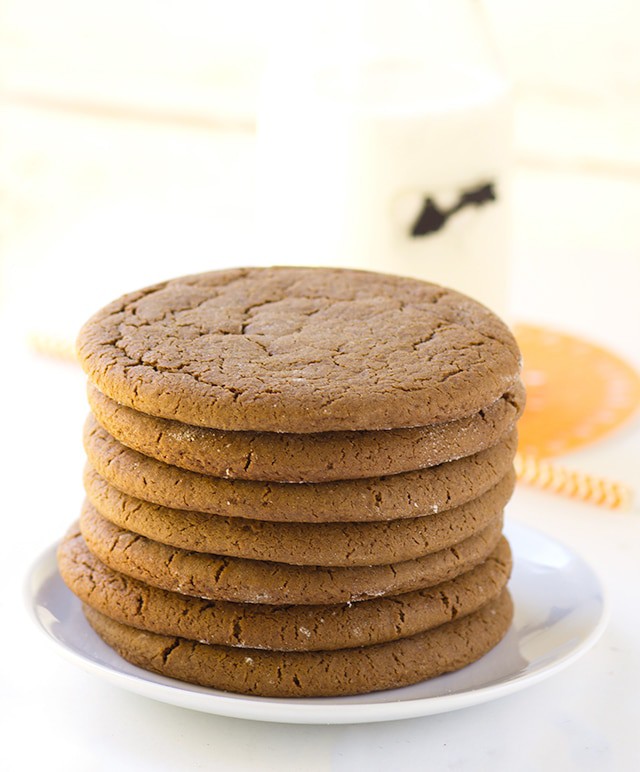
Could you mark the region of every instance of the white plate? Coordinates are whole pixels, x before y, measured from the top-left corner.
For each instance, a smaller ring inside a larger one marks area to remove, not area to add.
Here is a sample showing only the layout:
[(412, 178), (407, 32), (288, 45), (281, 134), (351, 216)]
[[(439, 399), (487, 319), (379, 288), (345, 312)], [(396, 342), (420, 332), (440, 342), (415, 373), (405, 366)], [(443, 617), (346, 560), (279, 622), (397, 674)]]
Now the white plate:
[(514, 571), (510, 584), (516, 611), (512, 627), (501, 643), (479, 661), (457, 672), (405, 688), (352, 697), (301, 699), (281, 699), (242, 696), (187, 684), (142, 670), (123, 660), (96, 635), (85, 620), (78, 600), (64, 585), (56, 568), (54, 547), (45, 552), (32, 569), (27, 584), (28, 604), (40, 628), (64, 655), (87, 670), (125, 689), (164, 702), (218, 715), (276, 722), (319, 724), (357, 723), (401, 719), (450, 711), (488, 701), (515, 692), (561, 670), (587, 651), (598, 639), (606, 624), (605, 601), (601, 584), (589, 566), (570, 549), (547, 536), (519, 524), (511, 523), (505, 528), (514, 553)]

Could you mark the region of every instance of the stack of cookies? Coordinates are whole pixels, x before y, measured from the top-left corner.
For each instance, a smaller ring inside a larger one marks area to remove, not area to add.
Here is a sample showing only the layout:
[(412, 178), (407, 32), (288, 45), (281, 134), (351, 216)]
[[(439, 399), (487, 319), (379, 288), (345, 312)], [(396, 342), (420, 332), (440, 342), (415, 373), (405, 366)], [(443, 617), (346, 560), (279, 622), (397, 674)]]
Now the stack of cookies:
[(86, 617), (98, 635), (126, 659), (143, 668), (189, 682), (240, 693), (287, 697), (355, 694), (403, 686), (461, 668), (483, 656), (501, 640), (511, 623), (512, 605), (506, 586), (512, 562), (509, 547), (502, 534), (503, 510), (514, 488), (515, 423), (524, 406), (518, 347), (505, 325), (485, 308), (454, 291), (411, 279), (356, 271), (283, 267), (220, 271), (177, 279), (124, 296), (95, 315), (81, 330), (77, 351), (89, 379), (90, 415), (85, 428), (87, 498), (80, 518), (59, 546), (59, 567), (66, 584), (82, 600)]

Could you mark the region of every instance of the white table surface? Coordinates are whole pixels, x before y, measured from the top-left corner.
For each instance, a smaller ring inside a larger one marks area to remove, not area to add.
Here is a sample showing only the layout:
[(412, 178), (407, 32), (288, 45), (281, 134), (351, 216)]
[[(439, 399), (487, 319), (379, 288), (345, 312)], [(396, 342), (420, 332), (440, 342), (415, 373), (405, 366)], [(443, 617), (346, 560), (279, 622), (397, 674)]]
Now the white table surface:
[[(204, 267), (204, 258), (170, 260), (157, 236), (157, 258), (152, 264), (136, 265), (123, 254), (113, 250), (109, 273), (98, 272), (88, 247), (87, 234), (100, 233), (94, 247), (102, 257), (112, 236), (95, 221), (73, 245), (50, 243), (41, 260), (9, 265), (2, 306), (2, 464), (5, 532), (4, 537), (1, 654), (4, 768), (75, 771), (98, 770), (350, 770), (414, 769), (453, 770), (616, 770), (640, 769), (640, 603), (640, 512), (617, 513), (518, 486), (507, 517), (535, 527), (567, 543), (588, 560), (603, 579), (610, 599), (611, 619), (602, 639), (581, 660), (543, 683), (491, 703), (442, 715), (385, 723), (339, 726), (306, 726), (263, 723), (213, 716), (166, 705), (117, 689), (67, 662), (48, 645), (26, 612), (22, 591), (26, 571), (42, 550), (58, 539), (80, 510), (83, 456), (79, 432), (86, 412), (83, 377), (76, 366), (38, 356), (26, 348), (24, 334), (34, 325), (64, 334), (110, 297), (152, 280)], [(605, 344), (640, 367), (640, 260), (639, 237), (635, 232), (638, 185), (630, 187), (621, 207), (610, 201), (628, 182), (613, 180), (592, 186), (556, 175), (552, 183), (531, 171), (520, 185), (516, 227), (548, 235), (546, 243), (519, 239), (515, 255), (513, 317), (564, 328)], [(616, 476), (640, 489), (640, 421), (636, 421), (606, 441), (563, 460), (581, 468)], [(219, 238), (227, 248), (225, 262), (242, 261), (232, 222)], [(604, 223), (578, 216), (576, 207), (595, 209), (605, 201)], [(527, 201), (537, 201), (544, 188), (548, 213), (527, 210)], [(575, 205), (566, 217), (558, 217), (556, 207), (570, 194)], [(587, 244), (566, 234), (591, 229)]]

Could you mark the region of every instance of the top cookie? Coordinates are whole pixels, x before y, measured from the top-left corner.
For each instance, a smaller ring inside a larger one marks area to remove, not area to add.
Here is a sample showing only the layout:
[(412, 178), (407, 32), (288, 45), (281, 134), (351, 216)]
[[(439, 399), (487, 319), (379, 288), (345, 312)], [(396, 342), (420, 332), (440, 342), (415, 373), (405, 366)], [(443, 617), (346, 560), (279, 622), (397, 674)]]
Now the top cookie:
[(122, 297), (93, 316), (80, 331), (77, 355), (90, 379), (111, 399), (147, 414), (217, 429), (305, 433), (322, 431), (386, 429), (419, 426), (465, 417), (496, 401), (517, 379), (521, 362), (517, 344), (506, 326), (486, 308), (453, 290), (408, 278), (342, 269), (276, 267), (226, 270), (178, 278)]

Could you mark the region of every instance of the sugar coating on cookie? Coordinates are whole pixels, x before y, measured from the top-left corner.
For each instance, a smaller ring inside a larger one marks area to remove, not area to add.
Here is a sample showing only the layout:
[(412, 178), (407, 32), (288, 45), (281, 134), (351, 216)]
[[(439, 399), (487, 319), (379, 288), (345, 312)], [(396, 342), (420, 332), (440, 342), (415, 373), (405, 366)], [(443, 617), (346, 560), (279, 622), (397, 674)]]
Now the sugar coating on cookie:
[(180, 278), (123, 296), (92, 317), (81, 330), (77, 345), (79, 360), (93, 383), (109, 398), (142, 412), (199, 426), (235, 430), (295, 432), (301, 433), (334, 430), (367, 430), (419, 426), (469, 416), (500, 398), (516, 382), (521, 364), (518, 346), (506, 325), (482, 305), (454, 291), (413, 279), (343, 269), (275, 267), (219, 271)]

